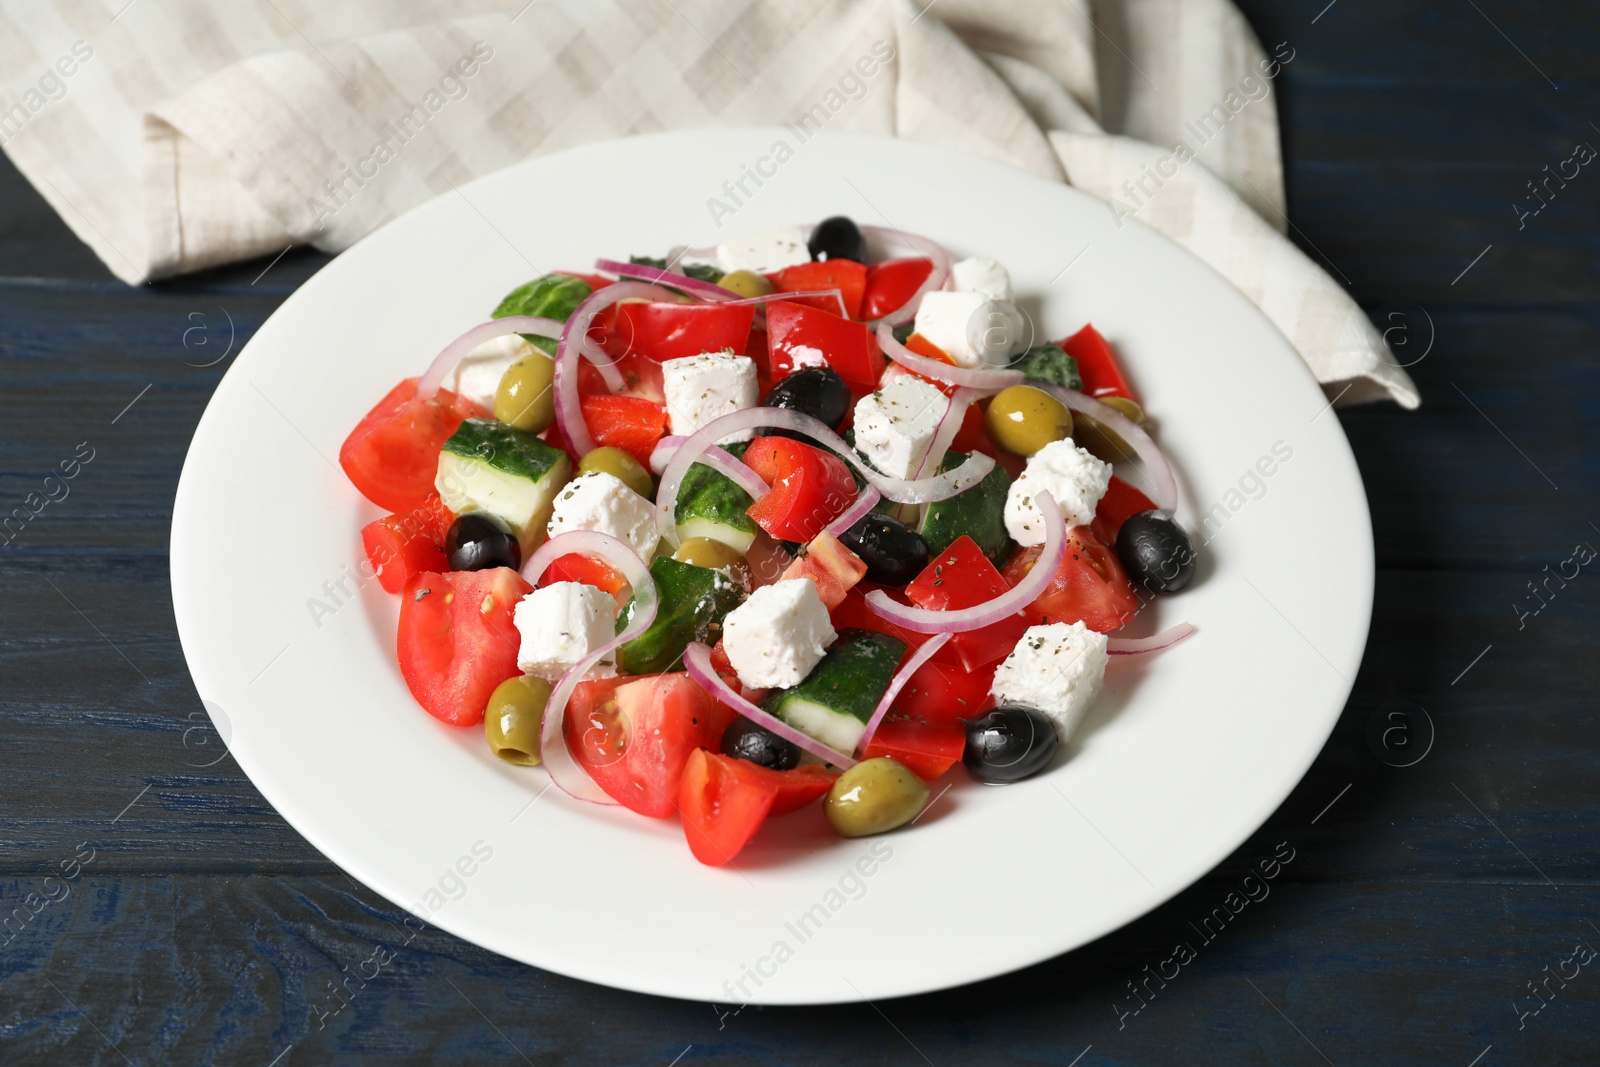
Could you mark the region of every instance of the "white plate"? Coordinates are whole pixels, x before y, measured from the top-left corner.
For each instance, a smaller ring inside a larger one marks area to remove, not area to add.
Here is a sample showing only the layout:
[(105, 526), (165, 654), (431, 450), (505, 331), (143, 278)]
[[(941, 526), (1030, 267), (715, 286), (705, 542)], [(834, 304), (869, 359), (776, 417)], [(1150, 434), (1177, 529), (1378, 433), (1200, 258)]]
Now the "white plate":
[[(349, 249), (293, 294), (252, 339), (218, 387), (192, 441), (175, 502), (171, 555), (174, 610), (193, 678), (241, 766), (277, 810), (327, 856), (388, 899), (462, 938), (535, 966), (615, 987), (726, 1004), (836, 1002), (930, 991), (1014, 970), (1085, 944), (1158, 906), (1226, 857), (1278, 807), (1320, 750), (1345, 702), (1365, 644), (1373, 589), (1372, 539), (1362, 483), (1337, 418), (1287, 341), (1234, 288), (1187, 253), (1135, 222), (1117, 228), (1105, 206), (1073, 190), (973, 156), (890, 139), (824, 134), (807, 142), (718, 229), (707, 204), (788, 132), (722, 129), (607, 142), (520, 164), (423, 205)], [(833, 837), (817, 808), (770, 824), (730, 870), (693, 861), (677, 824), (569, 800), (540, 771), (497, 764), (477, 731), (437, 724), (411, 701), (394, 661), (395, 598), (358, 579), (359, 527), (380, 513), (353, 490), (335, 463), (341, 440), (387, 389), (488, 313), (504, 293), (535, 274), (837, 214), (930, 235), (958, 253), (1003, 261), (1044, 334), (1059, 339), (1091, 319), (1116, 345), (1179, 473), (1185, 523), (1220, 504), (1196, 585), (1159, 605), (1160, 626), (1187, 618), (1199, 634), (1162, 655), (1118, 660), (1068, 759), (1035, 780), (995, 789), (960, 780), (911, 830), (853, 842)]]

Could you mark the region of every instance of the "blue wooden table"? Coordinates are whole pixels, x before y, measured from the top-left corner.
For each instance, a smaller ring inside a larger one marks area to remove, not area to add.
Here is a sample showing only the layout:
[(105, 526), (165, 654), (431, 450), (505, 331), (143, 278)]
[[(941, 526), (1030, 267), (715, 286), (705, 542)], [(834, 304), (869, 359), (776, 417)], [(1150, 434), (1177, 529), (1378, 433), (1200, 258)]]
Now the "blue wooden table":
[[(1600, 174), (1586, 168), (1533, 216), (1528, 186), (1586, 142), (1600, 147), (1600, 30), (1591, 4), (1524, 7), (1501, 0), (1309, 0), (1290, 4), (1244, 3), (1262, 39), (1298, 49), (1278, 86), (1295, 238), (1347, 285), (1412, 366), (1425, 406), (1410, 415), (1388, 405), (1341, 411), (1371, 498), (1379, 567), (1373, 632), (1351, 701), (1320, 758), (1290, 799), (1232, 858), (1164, 907), (1092, 945), (1023, 972), (960, 990), (866, 1006), (743, 1010), (618, 993), (521, 966), (431, 929), (406, 940), (398, 910), (346, 876), (277, 817), (210, 734), (176, 639), (168, 586), (168, 529), (176, 480), (193, 428), (222, 372), (229, 317), (241, 343), (325, 258), (303, 252), (132, 291), (111, 278), (9, 166), (0, 166), (0, 502), (7, 513), (37, 492), (47, 503), (0, 551), (0, 912), (0, 1064), (303, 1064), (333, 1063), (732, 1064), (1539, 1064), (1600, 1062), (1600, 905), (1599, 564), (1574, 561), (1600, 544), (1600, 215)], [(1221, 930), (1203, 938), (1195, 927), (1272, 855), (1293, 857)], [(382, 944), (396, 955), (345, 1003), (330, 991)], [(1173, 978), (1169, 959), (1181, 941), (1195, 953)]]

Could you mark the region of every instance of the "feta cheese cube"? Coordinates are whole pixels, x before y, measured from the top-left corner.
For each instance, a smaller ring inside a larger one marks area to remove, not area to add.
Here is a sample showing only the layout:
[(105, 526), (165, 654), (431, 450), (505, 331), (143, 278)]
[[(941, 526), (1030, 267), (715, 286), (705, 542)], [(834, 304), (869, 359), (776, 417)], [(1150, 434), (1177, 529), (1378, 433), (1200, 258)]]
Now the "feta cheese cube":
[[(517, 662), (519, 670), (554, 681), (581, 659), (613, 638), (617, 603), (612, 596), (593, 586), (575, 582), (557, 582), (539, 588), (523, 597), (514, 608), (514, 622), (521, 636)], [(608, 660), (596, 666), (595, 673), (608, 677), (615, 673), (614, 663)]]
[(823, 658), (826, 648), (838, 637), (815, 585), (809, 578), (786, 579), (755, 590), (746, 601), (727, 615), (723, 624), (723, 645), (729, 660), (742, 683), (753, 688), (776, 688), (797, 685)]
[(1009, 656), (997, 667), (990, 692), (998, 702), (1029, 705), (1046, 714), (1055, 722), (1061, 739), (1064, 743), (1100, 690), (1108, 660), (1106, 636), (1088, 629), (1082, 622), (1030, 626)]
[(980, 293), (992, 299), (1009, 302), (1013, 300), (1013, 292), (1008, 271), (994, 259), (973, 257), (955, 262), (952, 266), (952, 278), (955, 288), (960, 291)]
[[(690, 435), (717, 418), (756, 405), (760, 397), (754, 361), (748, 357), (714, 353), (669, 360), (663, 363), (664, 392), (671, 434)], [(755, 435), (753, 429), (726, 436), (719, 443), (748, 440)]]
[(547, 531), (550, 538), (574, 530), (586, 530), (611, 535), (629, 547), (647, 564), (652, 558), (659, 540), (654, 505), (609, 472), (591, 472), (573, 480), (556, 495)]
[(811, 261), (806, 234), (800, 227), (783, 227), (719, 244), (709, 259), (684, 256), (682, 262), (714, 265), (726, 274), (741, 269), (763, 274)]
[(857, 402), (854, 411), (855, 445), (875, 469), (890, 477), (903, 479), (915, 477), (949, 402), (940, 390), (923, 379), (902, 374)]
[(1097, 505), (1107, 490), (1113, 467), (1073, 443), (1070, 438), (1051, 442), (1030, 457), (1023, 472), (1009, 487), (1004, 508), (1004, 522), (1011, 537), (1024, 547), (1042, 544), (1046, 538), (1043, 517), (1033, 499), (1036, 493), (1048, 490), (1060, 509), (1067, 527), (1086, 525), (1093, 521)]
[(516, 361), (538, 350), (519, 334), (508, 334), (485, 342), (473, 349), (441, 384), (443, 388), (454, 392), (492, 411), (499, 383), (506, 370)]
[(946, 353), (961, 367), (1003, 366), (1009, 363), (1010, 356), (1026, 347), (1029, 333), (1027, 319), (1012, 302), (992, 298), (980, 292), (960, 291), (932, 291), (924, 295), (915, 318), (915, 331)]

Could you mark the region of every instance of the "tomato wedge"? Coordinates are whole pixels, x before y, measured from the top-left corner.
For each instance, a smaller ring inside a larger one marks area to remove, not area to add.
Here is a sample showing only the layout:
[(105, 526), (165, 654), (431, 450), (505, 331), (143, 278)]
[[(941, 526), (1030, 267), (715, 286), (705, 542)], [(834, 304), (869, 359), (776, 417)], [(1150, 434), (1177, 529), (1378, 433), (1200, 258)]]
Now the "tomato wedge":
[(839, 774), (811, 764), (781, 772), (700, 748), (690, 755), (684, 770), (677, 799), (686, 838), (694, 856), (704, 864), (715, 866), (727, 864), (742, 850), (768, 816), (787, 814), (812, 803), (829, 790)]
[(469, 726), (481, 723), (489, 697), (500, 683), (520, 673), (516, 663), (520, 637), (513, 620), (514, 605), (532, 589), (515, 570), (503, 567), (467, 572), (414, 574), (402, 591), (397, 650), (401, 672), (413, 696), (432, 716), (452, 725)]
[(1063, 349), (1076, 360), (1085, 395), (1096, 398), (1118, 397), (1137, 402), (1121, 370), (1113, 350), (1103, 336), (1091, 325), (1086, 325), (1080, 331), (1060, 343)]
[(930, 259), (918, 257), (890, 260), (870, 266), (867, 271), (859, 317), (869, 321), (879, 319), (904, 306), (932, 272), (933, 264)]
[(667, 417), (665, 406), (640, 397), (617, 395), (592, 395), (579, 398), (583, 417), (597, 446), (610, 446), (623, 449), (648, 468), (651, 453), (665, 432)]
[(750, 517), (771, 536), (780, 540), (810, 542), (830, 522), (844, 512), (856, 498), (856, 485), (848, 467), (842, 460), (820, 449), (786, 437), (765, 436), (752, 439), (743, 457), (744, 462), (772, 487), (770, 491), (746, 509)]
[(682, 672), (584, 681), (576, 686), (562, 723), (569, 750), (606, 794), (630, 810), (655, 818), (669, 818), (675, 811), (685, 767), (695, 750), (720, 744), (722, 733), (735, 714)]
[(788, 301), (775, 301), (767, 304), (768, 372), (773, 381), (780, 380), (795, 369), (826, 363), (842, 376), (854, 394), (861, 396), (876, 390), (884, 369), (884, 359), (869, 328), (865, 325), (819, 309)]
[(488, 415), (475, 404), (444, 389), (428, 402), (416, 399), (417, 378), (408, 378), (399, 383), (362, 419), (340, 447), (340, 464), (352, 483), (368, 500), (389, 512), (403, 512), (423, 502), (433, 489), (439, 451), (465, 418)]
[(782, 579), (809, 578), (817, 587), (820, 599), (830, 611), (844, 600), (848, 592), (866, 574), (866, 564), (832, 534), (824, 530), (802, 548), (794, 561), (782, 574)]
[[(1141, 602), (1114, 551), (1096, 537), (1090, 527), (1078, 526), (1068, 530), (1069, 544), (1050, 586), (1024, 611), (1030, 624), (1082, 621), (1090, 629), (1103, 633), (1112, 632), (1129, 622), (1141, 607)], [(1031, 569), (1040, 552), (1038, 547), (1021, 550), (1008, 564), (1004, 573), (1006, 580), (1015, 586)]]
[[(930, 561), (924, 571), (905, 588), (905, 596), (916, 606), (933, 610), (958, 610), (979, 605), (1005, 593), (1011, 586), (969, 536), (963, 535)], [(988, 626), (955, 634), (949, 642), (934, 655), (934, 659), (946, 663), (956, 663), (971, 671), (1003, 658), (1011, 652), (1029, 625), (1029, 618), (1019, 612)]]
[(613, 305), (597, 316), (593, 335), (605, 352), (620, 358), (636, 352), (657, 362), (726, 349), (738, 353), (745, 351), (755, 313), (754, 305), (731, 306), (713, 303), (687, 304), (659, 302), (626, 302)]
[[(860, 319), (868, 268), (862, 264), (845, 259), (830, 259), (790, 266), (770, 276), (777, 292), (794, 292), (808, 290), (839, 289), (843, 304), (844, 316), (851, 319)], [(840, 301), (828, 296), (795, 298), (793, 302), (822, 310), (836, 315), (840, 313)]]
[(398, 594), (413, 575), (424, 572), (444, 572), (450, 570), (443, 546), (445, 535), (456, 517), (443, 505), (437, 492), (431, 492), (423, 502), (411, 509), (369, 523), (362, 531), (363, 546), (380, 585), (387, 592)]

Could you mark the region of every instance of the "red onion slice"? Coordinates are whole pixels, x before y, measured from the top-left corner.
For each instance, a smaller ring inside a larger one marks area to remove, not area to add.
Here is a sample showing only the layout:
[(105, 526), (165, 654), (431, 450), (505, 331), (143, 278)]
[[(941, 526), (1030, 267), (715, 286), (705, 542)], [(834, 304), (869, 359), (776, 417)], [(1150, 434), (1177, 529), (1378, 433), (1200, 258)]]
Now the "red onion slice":
[(758, 406), (721, 416), (690, 437), (677, 451), (663, 469), (657, 500), (664, 533), (673, 514), (679, 483), (696, 455), (687, 454), (691, 448), (703, 449), (708, 443), (748, 429), (775, 427), (805, 436), (837, 454), (853, 467), (887, 499), (900, 503), (926, 503), (947, 499), (981, 480), (995, 466), (992, 458), (975, 452), (958, 468), (927, 478), (911, 480), (888, 478), (869, 466), (835, 433), (821, 421), (799, 412), (777, 408)]
[(930, 239), (896, 229), (868, 225), (861, 227), (863, 234), (886, 244), (900, 243), (932, 261), (933, 267), (928, 277), (905, 304), (878, 320), (893, 327), (913, 319), (926, 292), (943, 289), (951, 275), (951, 261), (948, 253), (942, 246)]
[[(709, 445), (697, 456), (695, 461), (711, 467), (737, 484), (754, 499), (758, 499), (770, 491), (770, 487), (758, 474), (736, 457), (719, 446)], [(692, 438), (688, 437), (679, 437), (675, 439), (663, 438), (652, 453), (650, 463), (652, 470), (659, 474), (663, 473), (674, 456)]]
[(864, 753), (895, 698), (914, 673), (954, 636), (949, 633), (939, 633), (923, 643), (907, 660), (891, 681), (869, 720), (856, 748), (857, 753)]
[(1179, 643), (1195, 633), (1197, 628), (1185, 621), (1151, 637), (1139, 638), (1108, 637), (1107, 652), (1111, 655), (1136, 655), (1160, 651)]
[(836, 751), (790, 725), (746, 699), (717, 673), (711, 663), (711, 649), (702, 642), (688, 644), (684, 654), (684, 661), (687, 672), (699, 685), (716, 698), (758, 724), (828, 763), (847, 769), (854, 766), (856, 762), (850, 755)]
[(577, 361), (580, 356), (586, 358), (600, 370), (611, 393), (621, 392), (626, 384), (612, 357), (594, 347), (587, 334), (595, 314), (622, 300), (639, 298), (677, 303), (673, 293), (658, 286), (632, 281), (620, 281), (597, 290), (577, 306), (561, 331), (555, 362), (553, 388), (556, 419), (565, 440), (580, 457), (594, 449), (595, 443), (583, 418), (577, 386)]
[(662, 474), (672, 457), (688, 440), (688, 435), (666, 435), (659, 439), (651, 454), (649, 466), (652, 472), (658, 476)]
[(878, 490), (870, 485), (861, 491), (854, 503), (843, 513), (825, 527), (825, 531), (838, 539), (858, 521), (870, 513), (882, 498)]
[(549, 318), (529, 316), (510, 316), (483, 323), (470, 329), (448, 344), (434, 359), (418, 382), (416, 397), (421, 400), (429, 400), (436, 394), (443, 382), (473, 350), (486, 341), (513, 333), (529, 333), (552, 338), (560, 338), (565, 327), (563, 323)]
[(627, 263), (606, 259), (598, 259), (594, 265), (597, 270), (623, 277), (670, 286), (712, 302), (726, 302), (734, 299), (737, 294), (716, 284), (702, 281), (683, 274), (642, 264)]
[(884, 319), (877, 328), (877, 340), (883, 352), (889, 359), (925, 377), (958, 385), (994, 391), (1024, 382), (1025, 376), (1022, 371), (993, 368), (968, 368), (960, 367), (914, 353), (894, 338), (892, 325)]
[(993, 599), (969, 608), (950, 611), (926, 609), (901, 604), (891, 598), (882, 590), (874, 590), (865, 597), (868, 606), (875, 614), (903, 628), (920, 633), (959, 633), (992, 625), (1018, 613), (1040, 596), (1054, 577), (1067, 547), (1066, 526), (1059, 508), (1049, 492), (1041, 490), (1033, 498), (1045, 521), (1046, 534), (1040, 555), (1027, 575), (1014, 587)]
[(529, 559), (523, 569), (524, 579), (535, 585), (553, 560), (575, 552), (599, 558), (623, 575), (630, 584), (635, 603), (632, 619), (624, 631), (574, 664), (559, 679), (548, 700), (541, 728), (541, 759), (553, 782), (571, 797), (599, 804), (612, 805), (618, 804), (598, 786), (567, 749), (563, 728), (566, 707), (575, 687), (593, 667), (625, 643), (644, 632), (654, 620), (658, 609), (658, 593), (645, 563), (623, 543), (608, 535), (590, 531), (572, 531), (547, 540)]
[(1152, 488), (1152, 498), (1158, 509), (1170, 516), (1175, 514), (1178, 503), (1177, 487), (1172, 469), (1159, 448), (1144, 430), (1116, 409), (1081, 393), (1048, 382), (1030, 381), (1030, 385), (1050, 394), (1072, 410), (1087, 415), (1104, 426), (1133, 448), (1137, 456), (1134, 466), (1143, 474)]

